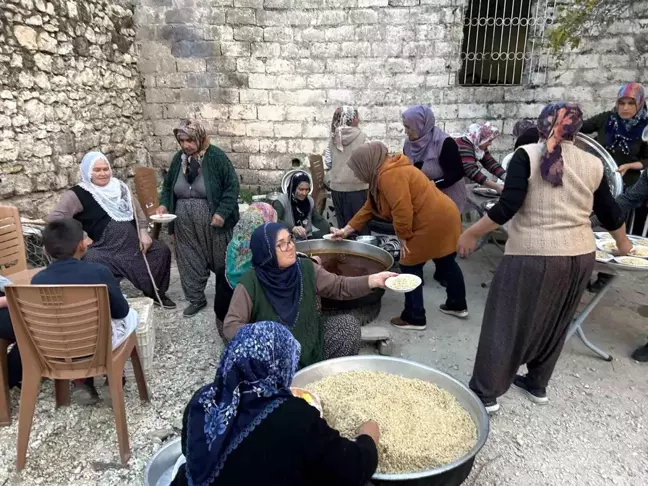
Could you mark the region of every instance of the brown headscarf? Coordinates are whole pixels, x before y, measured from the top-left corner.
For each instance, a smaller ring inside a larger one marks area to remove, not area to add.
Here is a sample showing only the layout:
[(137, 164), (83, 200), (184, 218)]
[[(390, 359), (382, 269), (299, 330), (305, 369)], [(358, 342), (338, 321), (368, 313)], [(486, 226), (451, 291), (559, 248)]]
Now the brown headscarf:
[(376, 141), (364, 144), (354, 150), (347, 164), (351, 169), (359, 180), (369, 184), (369, 193), (376, 207), (378, 203), (378, 170), (388, 157), (388, 148), (381, 142)]
[(196, 142), (198, 146), (198, 153), (194, 155), (201, 159), (202, 157), (209, 147), (210, 141), (205, 129), (199, 121), (195, 120), (183, 120), (177, 128), (172, 131), (177, 141), (179, 134), (183, 134), (191, 140)]

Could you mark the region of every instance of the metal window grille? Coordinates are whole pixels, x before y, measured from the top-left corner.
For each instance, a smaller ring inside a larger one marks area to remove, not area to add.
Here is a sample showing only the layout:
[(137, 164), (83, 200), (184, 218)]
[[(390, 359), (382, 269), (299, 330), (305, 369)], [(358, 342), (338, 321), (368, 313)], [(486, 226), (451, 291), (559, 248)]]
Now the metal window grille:
[(545, 30), (553, 21), (556, 8), (556, 0), (470, 0), (464, 16), (463, 38), (461, 56), (461, 67), (458, 77), (458, 85), (475, 86), (529, 85), (545, 84), (547, 76), (548, 53), (545, 48)]

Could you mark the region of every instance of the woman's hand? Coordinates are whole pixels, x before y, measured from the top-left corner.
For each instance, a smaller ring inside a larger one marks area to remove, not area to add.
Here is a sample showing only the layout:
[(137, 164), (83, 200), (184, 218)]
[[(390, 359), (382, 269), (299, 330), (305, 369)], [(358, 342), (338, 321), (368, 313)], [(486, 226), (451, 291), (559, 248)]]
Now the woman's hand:
[(140, 250), (145, 254), (152, 245), (152, 240), (147, 231), (145, 230), (141, 230), (140, 233)]
[(462, 258), (466, 258), (476, 250), (477, 244), (477, 238), (470, 230), (466, 230), (460, 237), (458, 241), (457, 252)]
[(304, 239), (308, 237), (306, 229), (301, 226), (294, 226), (292, 230), (293, 235), (296, 237)]
[(501, 195), (503, 191), (504, 187), (504, 185), (502, 184), (495, 184), (494, 190), (498, 192), (497, 193)]
[(363, 435), (367, 435), (372, 438), (372, 439), (377, 446), (380, 439), (380, 428), (377, 422), (373, 421), (374, 420), (369, 420), (360, 426), (357, 431), (357, 436)]
[(221, 228), (224, 224), (224, 219), (219, 215), (215, 213), (212, 218), (211, 225), (213, 227)]
[(392, 272), (380, 272), (380, 273), (369, 275), (368, 282), (370, 289), (379, 288), (383, 289), (386, 288), (385, 282), (388, 278), (398, 276), (399, 274)]
[(623, 164), (618, 168), (617, 172), (624, 176), (628, 170), (642, 170), (644, 165), (640, 162), (633, 162), (631, 163)]
[(401, 239), (400, 242), (400, 248), (401, 246), (400, 255), (400, 260), (402, 260), (406, 258), (410, 253), (406, 240)]
[(346, 238), (355, 230), (348, 225), (341, 229), (339, 229), (334, 227), (330, 228), (330, 232), (333, 236), (332, 240), (338, 241), (342, 240)]
[(156, 210), (155, 214), (160, 215), (167, 214), (168, 212), (167, 208), (164, 206), (160, 205)]
[(629, 253), (633, 248), (633, 244), (626, 235), (623, 235), (623, 237), (619, 238), (620, 239), (616, 242), (618, 250), (618, 255), (620, 256), (624, 256), (629, 254)]

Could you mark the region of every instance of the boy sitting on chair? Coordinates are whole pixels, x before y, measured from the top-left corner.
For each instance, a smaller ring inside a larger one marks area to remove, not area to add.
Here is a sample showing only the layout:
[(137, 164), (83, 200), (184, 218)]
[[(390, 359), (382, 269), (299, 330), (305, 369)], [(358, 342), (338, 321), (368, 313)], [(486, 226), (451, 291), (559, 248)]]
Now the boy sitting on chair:
[[(81, 261), (80, 259), (86, 251), (86, 244), (84, 240), (84, 233), (80, 222), (72, 218), (56, 220), (48, 223), (43, 233), (43, 241), (46, 252), (54, 261), (32, 278), (31, 285), (106, 285), (108, 290), (112, 328), (112, 348), (116, 349), (134, 332), (139, 321), (138, 313), (130, 308), (112, 272), (105, 266), (97, 263)], [(93, 397), (96, 393), (91, 378), (85, 381)]]

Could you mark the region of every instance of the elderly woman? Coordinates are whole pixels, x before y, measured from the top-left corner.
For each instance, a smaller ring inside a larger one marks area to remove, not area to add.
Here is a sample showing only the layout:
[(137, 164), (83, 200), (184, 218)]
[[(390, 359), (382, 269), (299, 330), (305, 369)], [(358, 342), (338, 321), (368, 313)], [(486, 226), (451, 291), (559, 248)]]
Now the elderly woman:
[[(572, 142), (582, 124), (582, 112), (576, 104), (558, 103), (545, 107), (537, 124), (544, 143), (523, 146), (516, 151), (510, 163), (503, 193), (498, 203), (477, 223), (464, 232), (459, 241), (459, 253), (465, 257), (475, 250), (478, 239), (510, 220), (505, 255), (496, 272), (487, 298), (475, 364), (470, 386), (491, 413), (500, 409), (497, 400), (512, 384), (524, 392), (535, 404), (548, 403), (546, 389), (563, 346), (570, 325), (595, 264), (595, 244), (590, 222), (592, 208), (616, 241), (621, 254), (626, 254), (632, 246), (626, 235), (623, 215), (610, 192), (600, 159), (574, 146)], [(515, 375), (522, 364), (527, 366), (527, 376)]]
[[(465, 285), (462, 272), (456, 261), (456, 246), (461, 230), (461, 221), (459, 212), (452, 200), (430, 183), (421, 171), (414, 168), (408, 158), (401, 154), (390, 157), (386, 146), (379, 142), (371, 142), (355, 150), (349, 162), (350, 168), (359, 179), (369, 184), (369, 196), (365, 204), (344, 229), (333, 229), (334, 238), (344, 238), (361, 229), (375, 216), (392, 221), (401, 245), (400, 270), (404, 273), (416, 275), (423, 279), (423, 268), (430, 259), (434, 261), (438, 277), (446, 283), (447, 302), (439, 307), (441, 312), (463, 318), (468, 316)], [(426, 314), (423, 298), (423, 290), (421, 286), (405, 294), (405, 307), (400, 317), (394, 317), (390, 322), (399, 329), (426, 330)]]
[(222, 272), (217, 275), (217, 297), (214, 301), (214, 309), (216, 316), (216, 322), (218, 333), (224, 341), (223, 322), (228, 311), (233, 292), (240, 279), (252, 266), (252, 253), (250, 247), (250, 240), (255, 229), (266, 222), (277, 222), (277, 213), (269, 204), (257, 202), (252, 204), (241, 216), (233, 231), (232, 239), (228, 245), (226, 255), (226, 265)]
[(241, 328), (223, 353), (214, 382), (200, 388), (193, 396), (184, 412), (181, 446), (186, 463), (181, 464), (171, 486), (199, 485), (206, 486), (237, 486), (258, 485), (295, 486), (314, 485), (365, 486), (376, 470), (378, 462), (377, 447), (380, 435), (378, 423), (371, 421), (359, 425), (355, 441), (343, 438), (320, 417), (318, 411), (304, 400), (293, 396), (289, 388), (298, 365), (300, 354), (300, 345), (285, 326), (275, 322), (258, 322)]
[(491, 154), (488, 149), (492, 143), (500, 134), (499, 130), (488, 123), (484, 124), (472, 124), (468, 129), (461, 137), (456, 139), (463, 166), (465, 176), (481, 186), (489, 188), (501, 193), (503, 185), (497, 183), (490, 180), (482, 171), (482, 167), (487, 171), (499, 179), (504, 179), (506, 171)]
[(367, 185), (356, 178), (348, 167), (347, 163), (353, 151), (367, 141), (365, 134), (358, 127), (358, 111), (352, 106), (343, 106), (337, 108), (333, 116), (331, 127), (331, 135), (328, 146), (324, 155), (324, 162), (329, 169), (330, 185), (338, 227), (344, 227), (348, 222), (360, 209), (366, 200), (367, 194)]
[(435, 126), (435, 117), (431, 109), (427, 106), (418, 105), (408, 109), (402, 115), (403, 123), (408, 139), (404, 145), (404, 153), (415, 166), (420, 169), (440, 189), (454, 201), (459, 211), (463, 211), (466, 200), (466, 189), (464, 181), (464, 170), (458, 146), (452, 137)]
[(281, 195), (278, 199), (273, 202), (273, 206), (277, 213), (278, 220), (284, 223), (296, 239), (303, 240), (313, 238), (321, 238), (324, 234), (328, 234), (330, 226), (327, 220), (317, 212), (313, 198), (309, 195), (311, 187), (311, 178), (306, 172), (297, 172), (292, 175), (289, 183), (288, 192)]
[(203, 126), (198, 121), (183, 121), (174, 133), (181, 149), (174, 157), (163, 184), (158, 214), (173, 213), (177, 215), (177, 219), (169, 225), (169, 234), (175, 234), (176, 257), (182, 288), (189, 305), (184, 310), (184, 317), (194, 316), (207, 305), (204, 291), (211, 272), (218, 273), (225, 266), (225, 253), (232, 234), (232, 229), (239, 218), (238, 207), (239, 181), (233, 166), (224, 152), (211, 144)]
[(540, 135), (536, 123), (529, 120), (523, 119), (517, 121), (514, 125), (512, 132), (513, 135), (516, 139), (514, 147), (516, 149), (524, 145), (539, 143)]
[[(68, 218), (73, 218), (79, 221), (92, 242), (82, 260), (102, 264), (109, 268), (118, 280), (125, 278), (159, 305), (155, 289), (155, 285), (163, 307), (171, 309), (177, 305), (166, 296), (170, 280), (171, 253), (168, 247), (159, 241), (153, 241), (148, 234), (148, 222), (138, 202), (125, 184), (113, 176), (111, 167), (106, 156), (98, 152), (91, 152), (85, 155), (81, 163), (81, 182), (64, 193), (47, 217), (48, 222)], [(148, 269), (152, 272), (153, 282)]]
[(355, 299), (369, 294), (373, 288), (384, 288), (385, 280), (395, 274), (388, 271), (367, 276), (345, 277), (335, 275), (308, 259), (297, 259), (293, 237), (284, 225), (277, 223), (266, 223), (253, 232), (250, 245), (253, 267), (240, 280), (235, 289), (225, 321), (224, 332), (226, 339), (231, 340), (240, 328), (251, 322), (269, 320), (280, 322), (289, 328), (302, 347), (300, 367), (307, 366), (325, 359), (357, 354), (360, 346), (360, 322), (345, 315), (334, 316), (324, 320), (318, 308), (319, 297), (341, 300)]

